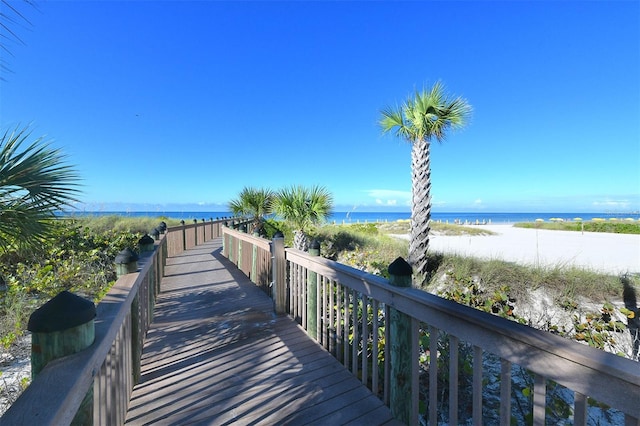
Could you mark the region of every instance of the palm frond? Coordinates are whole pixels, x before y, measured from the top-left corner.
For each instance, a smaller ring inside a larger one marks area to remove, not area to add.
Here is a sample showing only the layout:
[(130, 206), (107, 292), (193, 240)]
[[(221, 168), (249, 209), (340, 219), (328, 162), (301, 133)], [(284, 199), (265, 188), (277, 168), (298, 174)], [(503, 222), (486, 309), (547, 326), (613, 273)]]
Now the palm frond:
[(419, 140), (429, 140), (434, 139), (440, 142), (444, 140), (448, 130), (461, 127), (465, 124), (471, 112), (471, 106), (464, 99), (459, 97), (452, 99), (446, 95), (444, 86), (439, 80), (431, 88), (416, 92), (406, 100), (400, 108), (388, 108), (382, 111), (382, 117), (380, 123), (383, 133), (387, 133), (395, 129), (396, 135), (412, 143)]
[(10, 242), (24, 243), (26, 239), (46, 237), (49, 228), (48, 221), (55, 216), (55, 212), (75, 203), (79, 194), (78, 175), (73, 167), (65, 163), (66, 157), (60, 150), (52, 148), (49, 142), (40, 137), (28, 144), (31, 134), (28, 126), (5, 131), (0, 138), (0, 245), (6, 246)]

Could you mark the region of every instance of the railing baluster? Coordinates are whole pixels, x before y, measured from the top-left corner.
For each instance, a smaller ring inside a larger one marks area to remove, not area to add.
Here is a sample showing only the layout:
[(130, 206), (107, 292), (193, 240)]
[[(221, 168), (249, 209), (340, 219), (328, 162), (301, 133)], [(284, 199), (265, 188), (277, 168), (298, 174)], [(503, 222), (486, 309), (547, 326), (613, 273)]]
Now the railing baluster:
[(458, 401), (459, 383), (458, 385), (459, 369), (458, 361), (459, 359), (459, 340), (456, 336), (450, 335), (449, 340), (450, 353), (449, 368), (449, 422), (454, 425), (458, 424)]
[[(340, 360), (343, 354), (343, 331), (342, 324), (343, 318), (342, 287), (340, 284), (336, 283), (335, 286), (336, 308), (336, 321), (335, 325), (336, 333), (336, 347), (335, 349), (336, 357)], [(342, 359), (343, 363), (345, 361)]]
[(546, 389), (546, 378), (539, 374), (535, 374), (534, 377), (533, 409), (533, 422), (534, 426), (544, 426), (545, 422)]
[(483, 351), (481, 347), (475, 346), (473, 348), (473, 378), (472, 391), (473, 395), (472, 398), (473, 424), (476, 426), (482, 425), (482, 414), (483, 388), (482, 384), (483, 376)]
[(362, 318), (361, 322), (362, 330), (362, 334), (361, 338), (362, 344), (362, 354), (361, 358), (362, 368), (362, 373), (361, 380), (364, 385), (368, 387), (368, 319), (368, 297), (363, 294), (362, 297)]
[(349, 369), (349, 330), (350, 314), (349, 309), (350, 305), (349, 300), (349, 289), (345, 286), (343, 286), (343, 300), (344, 304), (343, 335), (344, 340), (343, 345), (343, 365)]
[(383, 396), (384, 403), (389, 407), (390, 401), (390, 351), (391, 353), (390, 344), (390, 316), (391, 318), (390, 310), (391, 308), (386, 304), (384, 304), (384, 337), (385, 341), (384, 352), (384, 373)]
[(500, 404), (500, 424), (504, 426), (509, 426), (511, 421), (511, 362), (501, 358)]
[(316, 312), (314, 313), (315, 317), (316, 325), (316, 335), (312, 337), (321, 344), (323, 344), (323, 337), (326, 333), (322, 332), (323, 328), (322, 313), (322, 293), (323, 277), (317, 274), (316, 291)]
[(329, 330), (328, 297), (328, 279), (322, 276), (321, 283), (322, 298), (321, 309), (322, 309), (321, 316), (321, 343), (325, 350), (329, 350), (328, 339)]
[(373, 313), (372, 330), (372, 359), (371, 363), (372, 367), (372, 384), (371, 389), (374, 395), (377, 396), (379, 395), (378, 385), (379, 387), (379, 371), (378, 356), (379, 334), (379, 304), (376, 299), (372, 299), (372, 309)]
[(581, 393), (575, 392), (574, 401), (574, 426), (583, 426), (587, 424), (587, 397)]
[(296, 315), (295, 307), (296, 309), (295, 301), (295, 297), (296, 290), (295, 290), (297, 279), (297, 265), (293, 264), (291, 267), (289, 285), (289, 312), (295, 319)]
[(411, 414), (410, 424), (414, 425), (418, 425), (419, 407), (419, 375), (420, 371), (419, 366), (419, 321), (413, 317), (411, 317), (411, 391), (411, 405), (412, 409)]
[(437, 377), (438, 373), (437, 368), (438, 346), (439, 330), (433, 326), (429, 326), (429, 343), (430, 341), (429, 350), (430, 354), (429, 363), (429, 400), (428, 404), (429, 410), (429, 424), (434, 425), (438, 425), (437, 418), (438, 420), (437, 400), (438, 393), (437, 384)]
[(356, 290), (352, 290), (351, 295), (352, 299), (352, 328), (351, 353), (351, 359), (352, 363), (351, 368), (352, 372), (356, 377), (358, 374), (358, 344), (359, 340), (358, 325), (358, 321), (357, 317), (358, 313), (358, 294)]
[(308, 270), (305, 268), (301, 268), (300, 285), (300, 295), (299, 304), (301, 312), (301, 324), (304, 330), (308, 330), (307, 317), (307, 294), (308, 290), (307, 281)]

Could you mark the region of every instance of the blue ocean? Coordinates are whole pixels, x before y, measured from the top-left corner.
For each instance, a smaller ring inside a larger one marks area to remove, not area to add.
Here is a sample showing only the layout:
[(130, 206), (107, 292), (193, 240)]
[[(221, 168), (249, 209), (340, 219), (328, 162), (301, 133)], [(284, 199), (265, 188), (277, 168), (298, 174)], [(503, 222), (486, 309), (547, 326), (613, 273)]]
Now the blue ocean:
[[(615, 219), (621, 220), (628, 219), (640, 220), (640, 212), (624, 213), (544, 213), (506, 213), (502, 212), (496, 213), (462, 212), (432, 212), (431, 220), (445, 223), (498, 224), (507, 224), (521, 222), (533, 222), (541, 219), (546, 222), (559, 219), (570, 221), (579, 218), (585, 221), (597, 218), (608, 220)], [(152, 217), (181, 219), (186, 221), (199, 220), (208, 220), (233, 216), (230, 212), (179, 212), (143, 211), (137, 212), (109, 211), (85, 211), (83, 212), (63, 212), (63, 216), (85, 216), (90, 215), (97, 216), (114, 215), (134, 217), (148, 216)], [(329, 217), (329, 222), (339, 224), (381, 222), (390, 222), (410, 219), (410, 212), (335, 212)]]

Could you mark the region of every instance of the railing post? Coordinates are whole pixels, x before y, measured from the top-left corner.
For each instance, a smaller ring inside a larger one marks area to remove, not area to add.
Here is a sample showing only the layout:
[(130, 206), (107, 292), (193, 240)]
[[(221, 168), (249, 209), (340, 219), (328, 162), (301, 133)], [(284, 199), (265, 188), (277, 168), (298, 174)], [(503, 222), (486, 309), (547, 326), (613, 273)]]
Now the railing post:
[(194, 225), (194, 246), (197, 246), (198, 244), (198, 232), (197, 219), (193, 219)]
[[(394, 417), (406, 424), (413, 424), (417, 419), (411, 419), (412, 407), (411, 387), (412, 379), (412, 364), (411, 319), (408, 315), (390, 307), (390, 409)], [(390, 285), (398, 287), (411, 287), (412, 275), (412, 268), (403, 258), (399, 257), (388, 267)]]
[[(307, 278), (307, 302), (306, 300), (307, 308), (307, 332), (313, 339), (317, 340), (318, 336), (318, 330), (317, 323), (318, 325), (317, 312), (318, 303), (317, 296), (317, 273), (309, 270)], [(320, 256), (320, 244), (317, 240), (313, 240), (308, 251), (309, 255), (314, 256)]]
[(133, 252), (130, 248), (126, 248), (117, 255), (115, 259), (116, 269), (116, 274), (118, 278), (129, 273), (132, 273), (137, 271), (138, 266), (137, 262), (139, 258), (137, 254)]
[[(32, 352), (31, 356), (32, 378), (33, 380), (50, 361), (79, 352), (87, 348), (95, 341), (95, 324), (96, 308), (92, 302), (75, 295), (67, 291), (62, 291), (38, 309), (30, 316), (27, 329), (32, 332)], [(90, 386), (71, 424), (93, 425), (93, 386)]]
[[(256, 244), (252, 244), (252, 263), (250, 279), (256, 284), (261, 284), (257, 282), (258, 278), (257, 276), (258, 274), (257, 270), (258, 258), (258, 247)], [(256, 237), (260, 237), (259, 233), (256, 228), (253, 231), (253, 236)]]
[(224, 231), (224, 228), (228, 228), (228, 221), (224, 221), (222, 228), (220, 231), (222, 238), (222, 253), (228, 258), (229, 258), (229, 254), (227, 242), (227, 235)]
[(286, 265), (284, 241), (284, 236), (281, 232), (277, 232), (273, 237), (271, 245), (272, 263), (272, 277), (273, 295), (276, 313), (281, 314), (286, 313), (287, 307), (287, 303), (286, 302), (288, 298), (287, 292), (286, 273)]
[(183, 251), (186, 251), (186, 235), (185, 222), (186, 221), (182, 220), (180, 222), (182, 226), (182, 235), (183, 247)]
[(144, 236), (140, 238), (138, 242), (139, 250), (141, 253), (144, 252), (150, 252), (154, 250), (154, 239), (146, 233)]

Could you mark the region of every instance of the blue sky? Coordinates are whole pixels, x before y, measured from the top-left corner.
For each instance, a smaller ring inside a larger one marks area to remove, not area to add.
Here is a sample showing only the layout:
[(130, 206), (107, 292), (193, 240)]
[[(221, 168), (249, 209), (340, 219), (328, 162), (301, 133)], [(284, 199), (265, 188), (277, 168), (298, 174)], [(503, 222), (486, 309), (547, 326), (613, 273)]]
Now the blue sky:
[(640, 210), (640, 1), (374, 2), (284, 2), (42, 1), (35, 11), (21, 2), (11, 1), (32, 23), (14, 28), (23, 43), (9, 42), (10, 55), (1, 53), (11, 70), (0, 83), (0, 122), (2, 129), (31, 122), (35, 135), (48, 135), (77, 167), (83, 179), (82, 210), (220, 210), (246, 186), (278, 188), (292, 184), (324, 185), (333, 193), (338, 211), (409, 210), (411, 185), (409, 144), (392, 136), (382, 136), (377, 124), (382, 108), (400, 103), (415, 90), (441, 80), (450, 94), (465, 97), (475, 110), (467, 127), (449, 134), (445, 143), (431, 146), (433, 211), (536, 212), (599, 212)]

